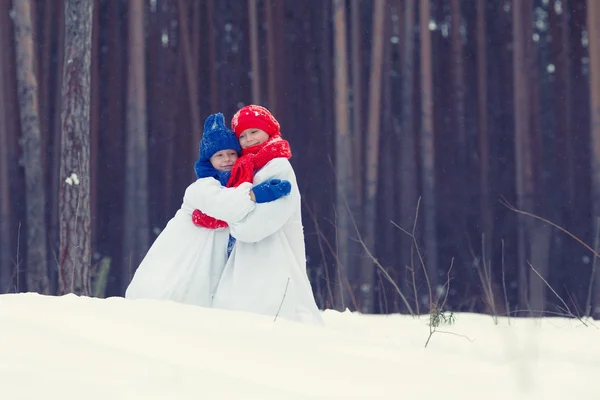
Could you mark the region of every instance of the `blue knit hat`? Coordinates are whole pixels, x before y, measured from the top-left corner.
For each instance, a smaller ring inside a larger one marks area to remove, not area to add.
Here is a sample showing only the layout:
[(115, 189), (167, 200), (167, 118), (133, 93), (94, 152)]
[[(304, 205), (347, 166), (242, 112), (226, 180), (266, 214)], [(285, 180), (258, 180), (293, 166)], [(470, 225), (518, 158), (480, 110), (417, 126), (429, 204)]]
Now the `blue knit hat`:
[(239, 155), (241, 152), (241, 147), (234, 132), (225, 126), (225, 121), (222, 113), (217, 113), (209, 116), (204, 123), (204, 131), (202, 139), (200, 143), (200, 152), (199, 161), (208, 161), (217, 152), (223, 150), (235, 150)]

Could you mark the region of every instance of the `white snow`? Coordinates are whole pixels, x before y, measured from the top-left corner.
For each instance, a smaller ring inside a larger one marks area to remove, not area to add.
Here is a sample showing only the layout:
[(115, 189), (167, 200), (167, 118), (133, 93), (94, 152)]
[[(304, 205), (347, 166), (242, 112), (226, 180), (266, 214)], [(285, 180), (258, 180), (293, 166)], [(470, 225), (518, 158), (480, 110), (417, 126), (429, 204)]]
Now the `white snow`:
[(326, 328), (314, 327), (263, 316), (194, 307), (171, 302), (128, 300), (121, 298), (95, 299), (71, 295), (55, 297), (32, 294), (0, 295), (0, 399), (111, 399), (292, 399), (486, 399), (600, 399), (600, 330), (589, 321), (586, 328), (580, 321), (560, 318), (532, 319), (502, 319), (497, 326), (488, 315), (457, 314), (455, 324), (438, 328), (458, 335), (436, 332), (427, 348), (423, 348), (429, 332), (427, 317), (373, 316), (325, 311)]

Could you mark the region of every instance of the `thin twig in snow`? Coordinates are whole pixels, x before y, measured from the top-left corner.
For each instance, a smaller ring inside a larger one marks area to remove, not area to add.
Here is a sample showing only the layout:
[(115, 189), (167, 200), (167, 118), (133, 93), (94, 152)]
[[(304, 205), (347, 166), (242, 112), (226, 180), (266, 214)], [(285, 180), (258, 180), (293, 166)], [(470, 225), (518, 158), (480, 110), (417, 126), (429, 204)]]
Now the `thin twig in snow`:
[(280, 312), (284, 301), (286, 296), (289, 284), (290, 278), (288, 277), (284, 293), (278, 310), (275, 316), (274, 321), (275, 322)]
[(528, 264), (530, 267), (540, 278), (562, 303), (565, 307), (566, 310), (569, 315), (578, 319), (585, 325), (587, 326), (583, 320), (579, 317), (573, 314), (565, 301), (558, 294), (546, 280), (533, 266), (529, 261)]

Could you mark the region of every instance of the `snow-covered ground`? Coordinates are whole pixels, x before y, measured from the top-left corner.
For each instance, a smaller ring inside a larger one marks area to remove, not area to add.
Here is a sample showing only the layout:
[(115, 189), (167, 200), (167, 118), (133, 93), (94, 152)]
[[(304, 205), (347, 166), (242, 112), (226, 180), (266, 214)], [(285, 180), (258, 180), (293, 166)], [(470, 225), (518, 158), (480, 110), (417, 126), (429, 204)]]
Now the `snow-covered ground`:
[(457, 334), (435, 333), (427, 348), (423, 348), (429, 332), (426, 317), (415, 319), (405, 316), (371, 316), (325, 311), (326, 328), (307, 326), (269, 317), (207, 309), (167, 302), (126, 300), (122, 298), (96, 299), (75, 296), (53, 297), (30, 294), (0, 295), (0, 399), (86, 399), (174, 399), (409, 399), (486, 399), (568, 399), (585, 400), (600, 399), (600, 330), (592, 325), (585, 327), (580, 321), (557, 318), (539, 320), (511, 319), (511, 326), (503, 318), (497, 326), (488, 315), (457, 314), (455, 325), (439, 328)]

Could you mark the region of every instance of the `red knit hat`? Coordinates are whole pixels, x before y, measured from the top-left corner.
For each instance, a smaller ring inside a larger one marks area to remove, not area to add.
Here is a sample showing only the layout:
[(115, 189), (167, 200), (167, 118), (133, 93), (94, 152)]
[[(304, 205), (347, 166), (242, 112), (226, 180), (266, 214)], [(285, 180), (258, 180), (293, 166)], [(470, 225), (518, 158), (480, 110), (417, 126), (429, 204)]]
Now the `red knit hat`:
[(280, 126), (278, 122), (270, 112), (264, 107), (257, 105), (249, 105), (242, 108), (233, 116), (231, 125), (238, 139), (243, 131), (249, 128), (257, 128), (263, 130), (271, 137), (279, 133), (280, 133)]

